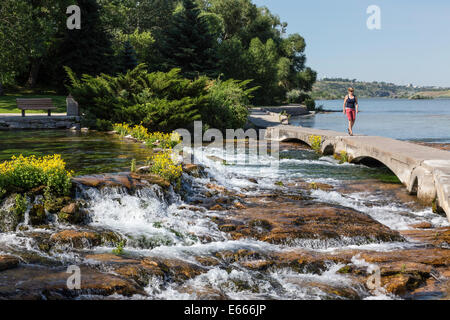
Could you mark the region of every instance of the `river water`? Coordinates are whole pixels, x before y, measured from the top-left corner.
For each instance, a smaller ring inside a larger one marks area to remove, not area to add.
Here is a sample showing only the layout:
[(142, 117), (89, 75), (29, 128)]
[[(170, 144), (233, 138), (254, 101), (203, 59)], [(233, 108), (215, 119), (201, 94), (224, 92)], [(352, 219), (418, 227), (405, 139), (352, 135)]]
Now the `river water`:
[[(399, 99), (383, 99), (359, 99), (359, 112), (354, 129), (355, 133), (359, 134), (383, 136), (403, 140), (414, 140), (428, 142), (450, 142), (450, 99), (415, 100)], [(320, 114), (313, 117), (292, 119), (291, 123), (307, 127), (347, 132), (347, 119), (342, 113), (343, 100), (319, 100), (315, 102), (317, 106), (323, 105), (324, 109), (342, 111), (334, 113)]]
[[(313, 207), (327, 205), (358, 210), (393, 230), (409, 230), (412, 224), (427, 222), (436, 227), (450, 226), (447, 219), (432, 212), (431, 208), (417, 203), (396, 180), (394, 175), (386, 168), (369, 168), (362, 165), (341, 164), (332, 157), (323, 157), (310, 150), (291, 144), (280, 144), (280, 164), (275, 168), (264, 165), (272, 160), (269, 155), (258, 159), (262, 165), (228, 165), (232, 160), (244, 156), (244, 149), (229, 155), (226, 150), (214, 148), (201, 148), (206, 156), (199, 160), (207, 173), (198, 179), (184, 174), (182, 191), (165, 193), (158, 187), (144, 188), (133, 195), (120, 188), (81, 188), (77, 196), (85, 200), (91, 217), (89, 227), (116, 231), (128, 240), (124, 252), (135, 257), (161, 257), (180, 260), (195, 264), (198, 257), (216, 258), (218, 252), (249, 250), (262, 254), (280, 254), (303, 250), (314, 253), (338, 253), (345, 250), (369, 250), (386, 252), (424, 246), (416, 241), (377, 241), (365, 238), (301, 239), (295, 241), (275, 244), (248, 237), (235, 239), (218, 227), (214, 220), (225, 219), (236, 214), (233, 210), (216, 211), (196, 205), (213, 184), (240, 195), (242, 199), (256, 197), (262, 194), (277, 194), (283, 197), (305, 195), (297, 183), (323, 183), (333, 187), (328, 190), (310, 190), (307, 196)], [(250, 269), (236, 262), (230, 262), (227, 266), (211, 264), (207, 271), (186, 281), (182, 284), (155, 277), (150, 279), (145, 288), (146, 295), (133, 296), (133, 298), (168, 299), (190, 299), (205, 298), (197, 292), (215, 292), (206, 298), (213, 298), (218, 291), (222, 297), (233, 299), (328, 299), (343, 298), (332, 294), (322, 286), (338, 287), (353, 291), (360, 298), (395, 299), (399, 297), (383, 292), (372, 292), (338, 271), (344, 265), (330, 262), (322, 272), (299, 272), (290, 268), (276, 268), (265, 271)], [(97, 133), (74, 133), (67, 131), (0, 132), (0, 160), (6, 160), (14, 154), (43, 154), (60, 153), (76, 174), (85, 174), (126, 171), (132, 158), (143, 163), (149, 150), (139, 144), (122, 140), (115, 136)], [(377, 134), (403, 139), (413, 139), (440, 142), (450, 141), (448, 101), (408, 101), (409, 109), (405, 107), (406, 101), (396, 101), (388, 111), (387, 100), (361, 100), (362, 111), (356, 130), (369, 134)], [(113, 246), (103, 246), (81, 250), (67, 249), (42, 252), (28, 233), (18, 230), (0, 234), (0, 254), (26, 252), (65, 263), (90, 264), (92, 259), (86, 259), (86, 254), (112, 253)], [(342, 131), (342, 114), (329, 113), (298, 121), (303, 125)], [(55, 223), (46, 230), (31, 229), (36, 232), (46, 233), (74, 227)], [(263, 201), (249, 204), (263, 209), (270, 204)], [(336, 102), (327, 101), (324, 108), (332, 108)], [(364, 265), (356, 255), (351, 261)], [(429, 106), (428, 112), (418, 110)], [(83, 298), (100, 298), (88, 295)]]

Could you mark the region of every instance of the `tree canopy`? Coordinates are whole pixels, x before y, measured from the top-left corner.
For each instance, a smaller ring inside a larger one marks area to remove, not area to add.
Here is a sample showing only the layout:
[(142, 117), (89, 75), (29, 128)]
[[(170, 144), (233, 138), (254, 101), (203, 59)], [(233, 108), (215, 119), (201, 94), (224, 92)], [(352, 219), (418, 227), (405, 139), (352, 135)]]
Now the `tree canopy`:
[[(1, 0), (0, 5), (0, 16), (2, 23), (0, 31), (0, 84), (9, 85), (48, 86), (66, 90), (62, 84), (67, 83), (67, 76), (62, 67), (68, 66), (79, 76), (86, 74), (94, 76), (104, 73), (114, 76), (131, 69), (139, 63), (145, 63), (149, 72), (167, 71), (178, 67), (184, 77), (191, 79), (201, 76), (226, 80), (251, 80), (250, 86), (258, 88), (253, 94), (252, 104), (271, 104), (284, 102), (289, 91), (296, 90), (305, 93), (310, 92), (316, 79), (316, 73), (306, 65), (305, 40), (300, 34), (287, 34), (287, 24), (265, 7), (259, 7), (249, 0), (43, 0)], [(73, 4), (79, 5), (82, 11), (82, 30), (68, 30), (66, 26), (66, 7)]]

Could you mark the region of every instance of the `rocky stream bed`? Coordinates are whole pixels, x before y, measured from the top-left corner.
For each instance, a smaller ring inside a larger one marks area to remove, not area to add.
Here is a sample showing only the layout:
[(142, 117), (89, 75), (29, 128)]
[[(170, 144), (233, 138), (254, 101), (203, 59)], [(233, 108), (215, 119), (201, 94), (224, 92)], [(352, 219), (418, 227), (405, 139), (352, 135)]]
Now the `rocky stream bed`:
[[(356, 180), (329, 179), (325, 176), (332, 170), (367, 170), (353, 165), (339, 165), (331, 159), (316, 159), (312, 152), (291, 144), (283, 144), (285, 166), (276, 174), (269, 174), (264, 170), (243, 169), (238, 166), (230, 166), (213, 154), (202, 165), (185, 165), (181, 186), (175, 188), (162, 178), (146, 173), (121, 173), (80, 176), (73, 179), (75, 193), (71, 196), (45, 203), (42, 188), (27, 193), (27, 209), (23, 218), (15, 216), (13, 196), (3, 200), (0, 206), (0, 299), (448, 299), (450, 295), (450, 228), (446, 219), (435, 214), (406, 193), (402, 185), (381, 180), (368, 175)], [(81, 288), (72, 290), (67, 287), (69, 265), (79, 265), (81, 273)], [(300, 161), (307, 161), (309, 166), (323, 166), (323, 171), (315, 172), (313, 178), (307, 174), (296, 174)], [(380, 284), (374, 288), (368, 281), (376, 275), (378, 269)]]

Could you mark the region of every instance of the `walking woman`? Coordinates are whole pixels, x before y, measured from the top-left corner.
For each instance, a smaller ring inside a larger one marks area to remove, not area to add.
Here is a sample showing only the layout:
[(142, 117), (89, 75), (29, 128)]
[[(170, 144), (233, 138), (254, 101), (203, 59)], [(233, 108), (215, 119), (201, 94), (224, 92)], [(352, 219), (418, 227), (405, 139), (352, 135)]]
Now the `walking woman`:
[(356, 115), (358, 112), (358, 100), (356, 96), (354, 94), (354, 90), (352, 87), (348, 88), (348, 95), (345, 96), (343, 107), (343, 113), (346, 114), (349, 122), (348, 125), (348, 132), (350, 136), (353, 136), (353, 132), (352, 129), (354, 125), (356, 117)]

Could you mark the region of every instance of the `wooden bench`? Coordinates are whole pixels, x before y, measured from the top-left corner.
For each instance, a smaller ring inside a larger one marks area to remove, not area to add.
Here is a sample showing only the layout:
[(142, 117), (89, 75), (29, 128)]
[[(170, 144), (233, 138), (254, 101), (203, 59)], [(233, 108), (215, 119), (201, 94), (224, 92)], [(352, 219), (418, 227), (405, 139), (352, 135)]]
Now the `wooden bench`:
[(51, 110), (57, 109), (58, 108), (54, 106), (51, 98), (32, 98), (28, 99), (22, 98), (17, 98), (16, 100), (18, 108), (18, 109), (22, 110), (22, 117), (25, 117), (25, 110), (47, 110), (48, 112), (48, 116), (51, 116)]

